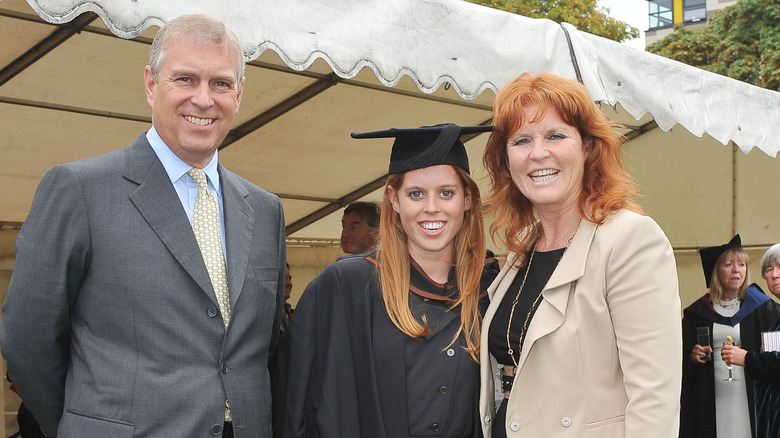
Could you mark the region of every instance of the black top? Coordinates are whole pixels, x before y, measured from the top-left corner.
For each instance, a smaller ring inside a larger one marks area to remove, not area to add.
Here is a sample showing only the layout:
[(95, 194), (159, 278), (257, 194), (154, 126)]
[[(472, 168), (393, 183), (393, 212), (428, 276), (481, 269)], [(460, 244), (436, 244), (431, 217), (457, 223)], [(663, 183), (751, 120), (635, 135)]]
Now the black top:
[[(532, 310), (531, 307), (541, 292), (554, 271), (566, 248), (545, 252), (536, 251), (526, 281), (515, 308), (511, 323), (510, 334), (510, 341), (515, 357), (515, 362), (519, 360), (521, 348), (520, 337), (523, 327), (530, 310), (529, 326), (540, 300)], [(518, 270), (514, 279), (503, 298), (493, 318), (489, 328), (488, 339), (489, 351), (501, 365), (515, 365), (508, 352), (506, 336), (512, 306), (525, 276), (527, 266)]]

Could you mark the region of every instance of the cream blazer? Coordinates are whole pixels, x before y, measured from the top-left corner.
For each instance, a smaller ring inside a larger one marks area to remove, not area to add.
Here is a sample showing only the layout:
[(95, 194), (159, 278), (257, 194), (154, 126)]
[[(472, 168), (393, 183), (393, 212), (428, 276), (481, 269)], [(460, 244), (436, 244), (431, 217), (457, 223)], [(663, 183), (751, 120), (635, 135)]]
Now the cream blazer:
[[(682, 353), (681, 312), (675, 261), (670, 243), (658, 225), (649, 217), (622, 210), (601, 226), (584, 220), (544, 289), (543, 298), (529, 326), (508, 404), (506, 425), (508, 437), (630, 437), (678, 437)], [(488, 351), (487, 333), (497, 308), (518, 271), (512, 264), (515, 255), (510, 253), (507, 263), (489, 288), (491, 303), (484, 317), (480, 353), (481, 367), (480, 415), (485, 438), (491, 437), (491, 425), (497, 406), (494, 399), (503, 397), (496, 392), (497, 364)]]

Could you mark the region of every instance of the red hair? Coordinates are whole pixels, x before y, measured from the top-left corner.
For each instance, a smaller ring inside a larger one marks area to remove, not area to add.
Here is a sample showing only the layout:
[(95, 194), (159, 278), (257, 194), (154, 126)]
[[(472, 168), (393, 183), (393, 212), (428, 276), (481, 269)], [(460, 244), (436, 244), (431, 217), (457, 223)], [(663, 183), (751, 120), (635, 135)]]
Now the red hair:
[[(483, 163), (490, 177), (491, 193), (488, 199), (489, 209), (495, 213), (495, 219), (489, 230), (495, 242), (499, 230), (505, 230), (503, 240), (509, 250), (521, 255), (525, 254), (535, 235), (529, 232), (529, 226), (536, 222), (533, 205), (513, 183), (509, 170), (507, 151), (507, 141), (523, 124), (539, 121), (548, 108), (556, 109), (561, 119), (578, 130), (585, 145), (589, 147), (584, 164), (584, 174), (578, 208), (586, 220), (602, 225), (611, 214), (621, 209), (627, 209), (641, 213), (641, 208), (629, 199), (636, 194), (635, 184), (623, 166), (621, 159), (621, 146), (626, 138), (614, 129), (620, 126), (610, 121), (591, 98), (585, 86), (578, 82), (549, 73), (535, 75), (524, 73), (501, 88), (496, 96), (493, 109), (493, 123), (495, 127), (488, 141), (483, 158)], [(531, 120), (526, 120), (524, 108), (536, 106), (537, 111)]]

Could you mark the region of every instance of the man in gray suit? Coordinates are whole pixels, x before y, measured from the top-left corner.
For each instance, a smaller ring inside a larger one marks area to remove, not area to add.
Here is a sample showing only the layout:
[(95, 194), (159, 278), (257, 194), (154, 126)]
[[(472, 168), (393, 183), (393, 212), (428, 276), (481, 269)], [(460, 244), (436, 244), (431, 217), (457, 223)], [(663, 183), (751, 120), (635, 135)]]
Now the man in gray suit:
[[(285, 244), (283, 211), (279, 199), (219, 165), (216, 150), (228, 133), (240, 103), (245, 79), (243, 56), (235, 36), (219, 20), (197, 15), (175, 18), (157, 32), (144, 73), (147, 100), (152, 109), (153, 126), (128, 147), (97, 157), (53, 167), (43, 178), (16, 244), (16, 263), (6, 299), (0, 341), (10, 376), (23, 400), (49, 437), (271, 437), (271, 403), (268, 357), (278, 335), (285, 284)], [(200, 237), (210, 232), (215, 237), (211, 249)], [(209, 219), (214, 226), (202, 232)]]

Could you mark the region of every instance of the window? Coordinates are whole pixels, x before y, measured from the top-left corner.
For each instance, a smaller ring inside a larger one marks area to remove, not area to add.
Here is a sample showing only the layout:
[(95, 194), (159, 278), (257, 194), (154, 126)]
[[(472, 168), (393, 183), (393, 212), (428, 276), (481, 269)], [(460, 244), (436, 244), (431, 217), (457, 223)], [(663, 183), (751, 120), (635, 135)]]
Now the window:
[[(670, 27), (673, 25), (673, 0), (649, 0), (649, 26), (648, 30)], [(703, 2), (707, 0), (700, 0)]]
[(683, 22), (687, 23), (703, 21), (706, 21), (706, 0), (683, 0)]

